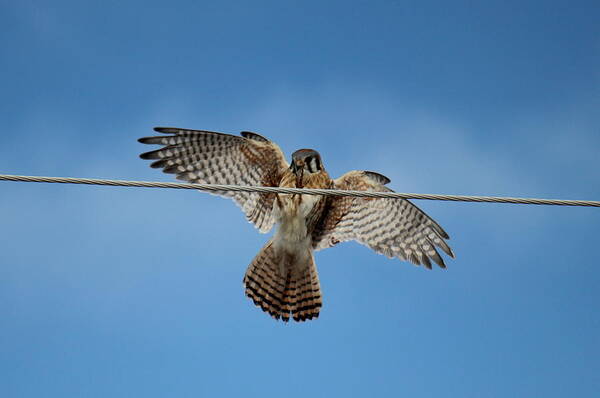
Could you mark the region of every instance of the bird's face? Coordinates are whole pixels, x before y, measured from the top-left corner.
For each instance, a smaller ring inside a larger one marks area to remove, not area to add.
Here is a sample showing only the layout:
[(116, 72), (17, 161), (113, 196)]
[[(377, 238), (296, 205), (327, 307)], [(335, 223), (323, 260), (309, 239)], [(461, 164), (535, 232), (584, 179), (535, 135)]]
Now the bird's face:
[(300, 149), (292, 154), (292, 161), (290, 168), (296, 176), (296, 187), (303, 187), (303, 180), (304, 176), (321, 172), (323, 167), (319, 153), (317, 151), (310, 149)]

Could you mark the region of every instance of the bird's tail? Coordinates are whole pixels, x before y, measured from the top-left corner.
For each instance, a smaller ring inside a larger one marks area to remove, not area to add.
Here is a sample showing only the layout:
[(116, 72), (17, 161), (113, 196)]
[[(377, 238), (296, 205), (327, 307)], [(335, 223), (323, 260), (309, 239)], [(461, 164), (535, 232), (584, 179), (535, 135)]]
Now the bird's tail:
[(248, 268), (244, 277), (245, 293), (256, 305), (276, 319), (281, 319), (285, 322), (289, 321), (290, 314), (295, 321), (309, 320), (318, 317), (322, 302), (319, 279), (312, 252), (310, 252), (300, 260), (299, 256), (294, 256), (287, 253), (278, 253), (271, 240), (266, 244), (252, 261)]

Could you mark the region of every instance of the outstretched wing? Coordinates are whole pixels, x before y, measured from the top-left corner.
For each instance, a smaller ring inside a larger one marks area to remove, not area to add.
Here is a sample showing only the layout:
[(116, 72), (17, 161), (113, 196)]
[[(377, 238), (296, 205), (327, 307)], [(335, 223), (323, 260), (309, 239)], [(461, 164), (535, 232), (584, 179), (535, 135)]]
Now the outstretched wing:
[[(437, 223), (409, 201), (402, 199), (345, 197), (328, 197), (323, 216), (313, 234), (313, 247), (318, 250), (330, 247), (342, 241), (355, 240), (384, 255), (410, 261), (417, 265), (422, 264), (431, 269), (431, 260), (444, 269), (445, 263), (435, 248), (440, 248), (452, 258), (454, 254), (445, 241), (449, 236)], [(365, 171), (351, 171), (334, 181), (335, 189), (393, 192), (385, 184), (391, 182), (388, 178), (377, 173)]]
[[(177, 179), (195, 183), (244, 185), (253, 186), (278, 186), (284, 171), (289, 167), (280, 148), (274, 143), (255, 133), (243, 132), (238, 136), (208, 131), (161, 127), (155, 127), (155, 131), (169, 135), (140, 138), (138, 141), (145, 144), (156, 144), (164, 146), (160, 149), (141, 154), (140, 158), (155, 160), (150, 166), (154, 168), (162, 168), (165, 173), (175, 174)], [(268, 232), (274, 224), (272, 209), (275, 194), (236, 192), (217, 192), (218, 195), (232, 198), (241, 207), (247, 218), (251, 222), (262, 232)]]

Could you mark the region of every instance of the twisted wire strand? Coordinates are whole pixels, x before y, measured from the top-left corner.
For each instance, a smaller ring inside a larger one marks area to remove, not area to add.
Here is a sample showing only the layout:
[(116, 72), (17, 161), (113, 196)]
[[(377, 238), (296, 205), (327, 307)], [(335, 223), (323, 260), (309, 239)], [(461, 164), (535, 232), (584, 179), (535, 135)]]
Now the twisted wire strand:
[(11, 175), (0, 175), (0, 180), (8, 181), (52, 183), (77, 184), (110, 186), (181, 189), (190, 189), (214, 192), (232, 191), (247, 192), (302, 194), (332, 196), (344, 196), (372, 198), (413, 199), (470, 202), (546, 205), (575, 206), (600, 207), (600, 201), (524, 198), (484, 196), (448, 195), (387, 192), (354, 191), (348, 190), (290, 188), (255, 186), (247, 186), (212, 184), (199, 184), (120, 180), (85, 178), (54, 177)]

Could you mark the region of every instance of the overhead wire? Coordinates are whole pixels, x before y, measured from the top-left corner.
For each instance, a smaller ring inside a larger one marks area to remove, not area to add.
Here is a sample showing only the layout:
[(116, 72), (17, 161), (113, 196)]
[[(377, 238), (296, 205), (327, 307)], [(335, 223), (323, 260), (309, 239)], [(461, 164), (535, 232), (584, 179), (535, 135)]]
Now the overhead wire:
[(318, 195), (331, 196), (343, 196), (371, 198), (412, 199), (468, 202), (522, 204), (541, 205), (576, 206), (600, 207), (600, 201), (532, 198), (485, 196), (453, 195), (388, 192), (358, 191), (349, 190), (327, 189), (286, 188), (280, 187), (250, 186), (214, 184), (179, 183), (169, 182), (135, 181), (89, 178), (55, 177), (38, 176), (6, 175), (0, 174), (0, 180), (7, 181), (49, 183), (76, 184), (108, 186), (134, 187), (201, 190), (215, 193), (231, 191), (236, 192), (249, 192)]

